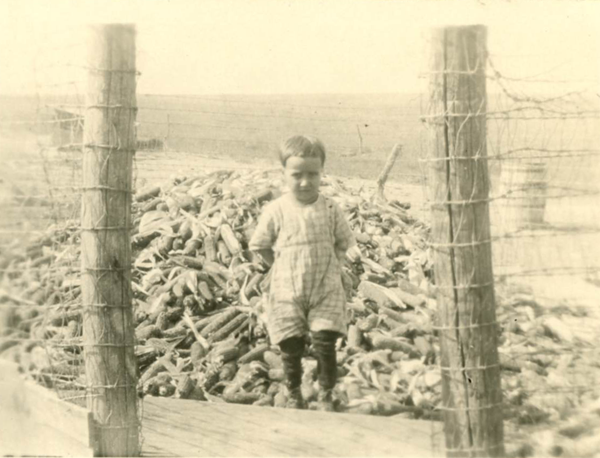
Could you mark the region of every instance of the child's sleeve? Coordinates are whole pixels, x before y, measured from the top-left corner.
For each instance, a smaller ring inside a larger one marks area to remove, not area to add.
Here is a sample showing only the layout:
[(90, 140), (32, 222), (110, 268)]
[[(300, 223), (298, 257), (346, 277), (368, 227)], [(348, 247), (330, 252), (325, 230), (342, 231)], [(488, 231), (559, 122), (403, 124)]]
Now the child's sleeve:
[(349, 226), (345, 215), (337, 203), (334, 203), (335, 215), (335, 225), (334, 229), (335, 245), (335, 251), (338, 259), (342, 259), (345, 255), (347, 250), (357, 244), (353, 233)]
[(252, 235), (248, 245), (250, 250), (255, 251), (272, 248), (276, 242), (278, 230), (275, 216), (272, 205), (268, 205), (263, 210), (260, 216), (256, 227)]

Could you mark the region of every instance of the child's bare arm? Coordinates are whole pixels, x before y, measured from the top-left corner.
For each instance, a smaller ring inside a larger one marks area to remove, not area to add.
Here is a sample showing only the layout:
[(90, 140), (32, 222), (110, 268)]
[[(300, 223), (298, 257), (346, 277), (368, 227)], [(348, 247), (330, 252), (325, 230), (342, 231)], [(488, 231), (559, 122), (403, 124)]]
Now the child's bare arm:
[(334, 233), (335, 237), (335, 254), (339, 261), (345, 261), (348, 250), (352, 248), (356, 245), (356, 241), (343, 212), (339, 206), (335, 204), (335, 229)]

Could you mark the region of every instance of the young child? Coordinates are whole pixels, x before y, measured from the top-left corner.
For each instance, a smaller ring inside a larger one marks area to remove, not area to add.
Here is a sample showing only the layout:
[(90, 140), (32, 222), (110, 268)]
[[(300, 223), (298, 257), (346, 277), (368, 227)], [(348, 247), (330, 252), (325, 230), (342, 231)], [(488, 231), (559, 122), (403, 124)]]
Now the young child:
[(249, 243), (249, 248), (260, 255), (272, 268), (270, 290), (266, 307), (269, 333), (272, 342), (281, 348), (288, 393), (288, 408), (306, 408), (301, 392), (302, 360), (307, 336), (310, 332), (318, 363), (318, 377), (320, 388), (318, 402), (320, 410), (333, 411), (332, 391), (336, 384), (337, 372), (335, 345), (337, 338), (346, 334), (345, 295), (342, 283), (340, 263), (349, 248), (356, 244), (353, 235), (339, 205), (318, 193), (326, 155), (323, 143), (314, 137), (293, 136), (283, 143), (280, 149), (280, 159), (289, 191), (265, 207)]

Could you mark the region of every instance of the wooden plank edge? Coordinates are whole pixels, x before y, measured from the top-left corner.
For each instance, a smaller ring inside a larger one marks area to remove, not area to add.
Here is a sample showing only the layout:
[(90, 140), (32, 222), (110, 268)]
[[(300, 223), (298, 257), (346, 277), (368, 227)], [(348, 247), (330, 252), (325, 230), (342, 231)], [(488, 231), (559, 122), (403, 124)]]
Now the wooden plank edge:
[(3, 397), (10, 399), (9, 405), (2, 406), (3, 410), (10, 409), (16, 414), (44, 427), (57, 430), (77, 443), (81, 444), (84, 449), (91, 450), (91, 456), (97, 456), (94, 449), (95, 437), (95, 432), (93, 416), (89, 410), (59, 398), (57, 393), (41, 386), (30, 380), (26, 379), (20, 372), (17, 364), (0, 358), (0, 384), (4, 389)]

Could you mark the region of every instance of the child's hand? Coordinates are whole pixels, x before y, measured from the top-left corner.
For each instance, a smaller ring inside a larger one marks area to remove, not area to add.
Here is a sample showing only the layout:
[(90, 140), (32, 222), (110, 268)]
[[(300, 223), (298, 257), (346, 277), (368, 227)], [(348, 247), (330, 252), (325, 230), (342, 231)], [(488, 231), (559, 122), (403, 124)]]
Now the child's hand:
[(349, 249), (346, 253), (346, 255), (350, 260), (350, 261), (354, 263), (357, 262), (361, 260), (362, 254), (358, 246), (356, 245), (355, 245)]
[(272, 250), (268, 249), (264, 249), (262, 250), (257, 250), (252, 252), (253, 256), (252, 262), (262, 268), (262, 270), (268, 270), (272, 265), (274, 261), (274, 255)]

